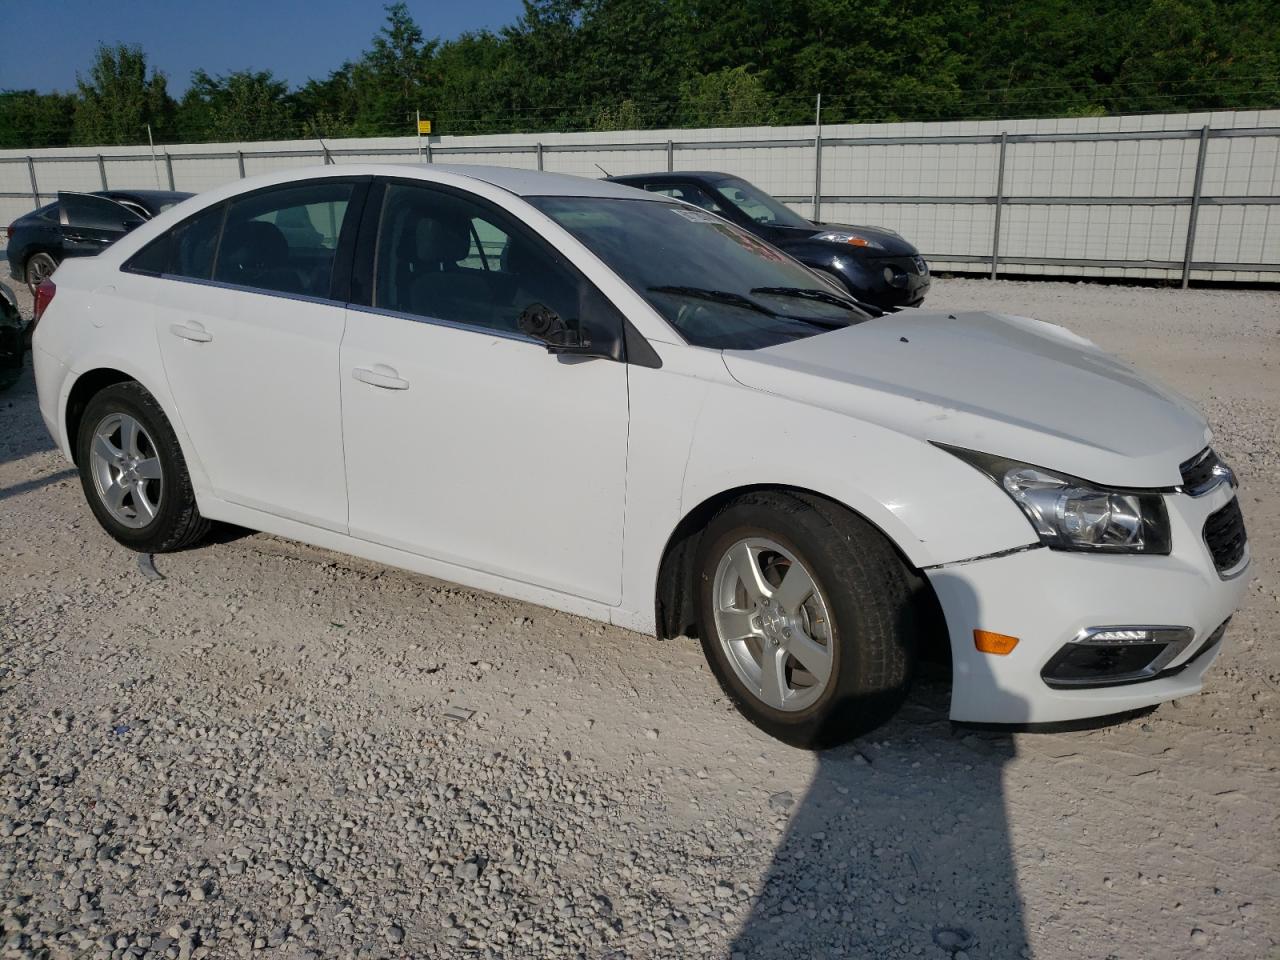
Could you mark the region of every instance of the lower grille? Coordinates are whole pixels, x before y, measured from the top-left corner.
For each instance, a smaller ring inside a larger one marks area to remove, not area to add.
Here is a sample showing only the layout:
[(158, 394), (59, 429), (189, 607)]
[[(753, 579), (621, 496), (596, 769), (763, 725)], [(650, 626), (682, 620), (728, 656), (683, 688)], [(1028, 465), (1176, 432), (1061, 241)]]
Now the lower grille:
[(1237, 498), (1233, 497), (1228, 503), (1207, 518), (1203, 530), (1203, 537), (1213, 559), (1215, 567), (1220, 574), (1233, 570), (1244, 559), (1247, 543), (1247, 537), (1243, 518)]

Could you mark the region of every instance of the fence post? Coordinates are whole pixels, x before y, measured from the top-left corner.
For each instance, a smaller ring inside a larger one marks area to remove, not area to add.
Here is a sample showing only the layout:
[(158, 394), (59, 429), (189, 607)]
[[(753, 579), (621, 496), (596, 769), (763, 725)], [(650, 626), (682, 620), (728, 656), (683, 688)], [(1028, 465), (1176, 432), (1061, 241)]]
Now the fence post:
[(815, 147), (814, 164), (814, 182), (812, 206), (812, 219), (816, 222), (820, 220), (821, 197), (821, 155), (822, 145), (821, 122), (821, 95), (820, 92), (817, 96), (815, 119), (815, 134), (814, 143)]
[(104, 160), (102, 154), (97, 154), (97, 162), (99, 170), (101, 183), (102, 188), (104, 191), (108, 189), (108, 183)]
[(1004, 196), (1004, 178), (1007, 144), (1007, 131), (1002, 131), (999, 142), (998, 166), (996, 188), (990, 276), (992, 280), (997, 279), (1002, 211)]
[(170, 191), (176, 190), (172, 160), (171, 156), (166, 150), (165, 155), (165, 160), (168, 183)]
[(27, 162), (31, 187), (32, 194), (36, 207), (41, 206), (41, 200), (33, 160), (31, 156), (27, 156)]
[(429, 139), (424, 145), (425, 153), (425, 162), (429, 164), (434, 162), (433, 161), (432, 145)]
[(237, 155), (239, 175), (240, 178), (245, 178), (245, 174), (244, 155), (243, 151), (237, 151)]
[(536, 145), (536, 162), (538, 171), (542, 171), (544, 168), (543, 149), (543, 145), (540, 140)]
[(1187, 232), (1181, 283), (1181, 289), (1188, 289), (1200, 205), (1209, 131), (1209, 125), (1204, 125), (1200, 131), (1199, 146)]
[(673, 172), (673, 155), (674, 151), (673, 142), (670, 138), (667, 142), (666, 147), (667, 173)]

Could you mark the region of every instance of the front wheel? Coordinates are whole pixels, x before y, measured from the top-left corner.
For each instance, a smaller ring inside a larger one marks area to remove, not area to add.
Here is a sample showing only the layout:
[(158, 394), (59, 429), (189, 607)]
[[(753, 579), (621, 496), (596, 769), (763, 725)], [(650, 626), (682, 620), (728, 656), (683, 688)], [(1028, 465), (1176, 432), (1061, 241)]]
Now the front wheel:
[(800, 493), (768, 492), (744, 496), (722, 509), (709, 524), (698, 549), (700, 630), (705, 654), (722, 687), (748, 719), (773, 736), (793, 746), (818, 749), (840, 744), (883, 723), (896, 711), (909, 688), (917, 634), (916, 576), (881, 533), (861, 518), (828, 501)]
[(81, 421), (77, 441), (77, 462), (86, 499), (100, 524), (116, 540), (135, 551), (155, 553), (168, 552), (191, 546), (206, 534), (210, 525), (199, 513), (184, 458), (169, 420), (152, 395), (136, 382), (124, 382), (106, 387), (89, 401)]

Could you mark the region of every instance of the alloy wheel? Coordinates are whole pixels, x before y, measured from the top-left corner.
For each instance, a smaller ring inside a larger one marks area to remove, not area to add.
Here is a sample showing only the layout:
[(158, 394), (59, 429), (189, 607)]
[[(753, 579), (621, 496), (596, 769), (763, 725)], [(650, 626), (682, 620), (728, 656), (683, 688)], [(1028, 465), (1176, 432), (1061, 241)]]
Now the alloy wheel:
[(158, 514), (164, 490), (163, 470), (154, 442), (139, 421), (124, 413), (112, 413), (101, 420), (94, 430), (90, 455), (92, 476), (100, 501), (115, 520), (127, 527), (138, 529), (149, 525)]
[(831, 680), (834, 663), (834, 635), (828, 604), (812, 574), (796, 556), (772, 539), (753, 537), (737, 541), (724, 552), (717, 566), (713, 587), (713, 611), (718, 640), (736, 677), (763, 702), (774, 709), (791, 712), (805, 709), (821, 698)]

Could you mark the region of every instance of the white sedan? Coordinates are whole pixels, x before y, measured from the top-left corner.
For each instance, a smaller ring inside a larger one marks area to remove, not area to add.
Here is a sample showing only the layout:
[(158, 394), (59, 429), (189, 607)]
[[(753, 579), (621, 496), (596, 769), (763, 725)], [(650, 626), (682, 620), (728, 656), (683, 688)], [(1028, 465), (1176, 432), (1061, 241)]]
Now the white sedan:
[(139, 227), (96, 258), (66, 261), (40, 292), (34, 352), (41, 413), (62, 451), (78, 466), (89, 505), (107, 533), (135, 551), (189, 548), (218, 520), (261, 530), (661, 636), (697, 635), (718, 680), (748, 718), (785, 742), (818, 748), (881, 724), (903, 700), (922, 646), (946, 636), (954, 669), (951, 715), (957, 721), (1029, 723), (1115, 714), (1197, 691), (1244, 590), (1249, 553), (1231, 471), (1211, 452), (1205, 420), (1185, 401), (1061, 327), (994, 313), (870, 313), (787, 255), (706, 211), (616, 184), (505, 168), (428, 166), (331, 166), (249, 179), (194, 197)]

